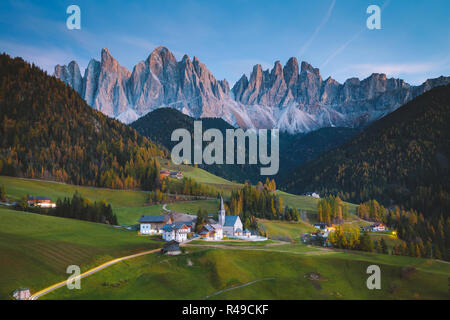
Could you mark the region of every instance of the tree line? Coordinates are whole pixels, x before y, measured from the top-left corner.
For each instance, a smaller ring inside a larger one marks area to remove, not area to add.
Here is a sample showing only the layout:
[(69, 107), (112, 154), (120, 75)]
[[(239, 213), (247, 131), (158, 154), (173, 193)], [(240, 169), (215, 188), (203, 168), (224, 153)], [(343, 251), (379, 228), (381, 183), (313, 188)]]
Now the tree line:
[(445, 218), (444, 215), (425, 217), (422, 213), (415, 210), (405, 210), (396, 205), (392, 208), (386, 209), (375, 200), (369, 200), (359, 205), (357, 209), (358, 216), (364, 219), (371, 221), (382, 222), (391, 229), (396, 230), (397, 237), (404, 242), (395, 246), (391, 253), (397, 255), (403, 255), (450, 260), (450, 217)]
[(319, 200), (317, 207), (318, 213), (318, 221), (323, 222), (329, 225), (333, 223), (337, 224), (343, 222), (347, 218), (349, 213), (348, 209), (348, 205), (341, 200), (340, 197), (329, 196)]
[(111, 205), (102, 200), (93, 202), (86, 198), (84, 198), (77, 192), (70, 198), (58, 199), (56, 202), (56, 208), (43, 208), (35, 206), (28, 206), (28, 196), (25, 196), (20, 199), (15, 206), (15, 209), (25, 211), (52, 216), (82, 220), (99, 223), (114, 225), (118, 225), (117, 217), (113, 212)]

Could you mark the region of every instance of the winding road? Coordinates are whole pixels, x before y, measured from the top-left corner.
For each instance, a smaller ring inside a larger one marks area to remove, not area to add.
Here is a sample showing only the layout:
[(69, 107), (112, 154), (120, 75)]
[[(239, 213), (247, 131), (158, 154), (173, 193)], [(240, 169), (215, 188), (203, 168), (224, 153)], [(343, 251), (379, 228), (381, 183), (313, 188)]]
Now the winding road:
[[(160, 251), (162, 249), (159, 248), (139, 253), (123, 257), (111, 260), (104, 263), (85, 272), (81, 274), (77, 277), (71, 279), (70, 282), (75, 280), (84, 278), (104, 269), (119, 262), (126, 260), (153, 253)], [(67, 279), (41, 290), (30, 296), (29, 300), (36, 300), (40, 297), (53, 291), (64, 286), (68, 284), (68, 279)]]

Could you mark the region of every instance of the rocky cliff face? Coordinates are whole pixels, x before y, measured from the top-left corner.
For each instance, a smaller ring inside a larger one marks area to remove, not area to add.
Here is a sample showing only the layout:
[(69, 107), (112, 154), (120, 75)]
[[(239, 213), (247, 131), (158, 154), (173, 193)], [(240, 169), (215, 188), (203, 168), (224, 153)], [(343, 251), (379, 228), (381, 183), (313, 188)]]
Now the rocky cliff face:
[[(105, 48), (101, 53), (101, 61), (91, 60), (82, 79), (77, 64), (73, 61), (67, 66), (56, 65), (55, 70), (55, 76), (59, 78), (79, 92), (92, 107), (112, 117), (117, 117), (122, 121), (128, 123), (157, 108), (167, 106), (175, 108), (193, 117), (224, 117), (223, 106), (228, 101), (233, 102), (229, 96), (229, 86), (226, 80), (217, 81), (208, 69), (195, 56), (192, 61), (186, 54), (179, 63), (174, 56), (167, 48), (157, 47), (146, 60), (138, 63), (131, 72), (117, 62)], [(229, 115), (226, 120), (232, 120)]]
[(330, 77), (323, 81), (319, 70), (306, 62), (299, 64), (296, 58), (289, 59), (284, 68), (278, 60), (271, 70), (263, 70), (261, 65), (255, 65), (248, 79), (244, 74), (231, 90), (226, 80), (218, 81), (212, 74), (195, 56), (192, 61), (186, 54), (179, 62), (166, 47), (157, 47), (146, 60), (138, 63), (131, 72), (122, 66), (112, 57), (107, 49), (101, 51), (101, 61), (91, 60), (82, 78), (78, 65), (73, 61), (67, 66), (55, 66), (55, 75), (79, 92), (88, 104), (108, 115), (127, 123), (134, 121), (148, 112), (161, 107), (173, 107), (192, 117), (220, 117), (233, 125), (245, 128), (275, 128), (292, 133), (307, 132), (321, 128), (334, 126), (355, 127), (363, 126), (388, 114), (415, 97), (436, 86), (449, 84), (450, 77), (444, 77), (428, 80), (420, 86), (412, 86), (399, 79), (388, 79), (385, 74), (374, 74), (363, 80), (351, 78), (341, 84)]
[(385, 74), (374, 74), (363, 80), (356, 78), (349, 78), (343, 85), (330, 77), (323, 81), (318, 69), (305, 62), (301, 62), (300, 71), (297, 59), (291, 58), (284, 67), (277, 61), (272, 70), (262, 71), (260, 64), (254, 67), (249, 79), (244, 75), (235, 85), (232, 90), (236, 101), (246, 106), (246, 109), (251, 109), (253, 114), (266, 114), (266, 126), (275, 127), (292, 133), (312, 131), (322, 127), (338, 126), (351, 127), (357, 127), (365, 125), (386, 115), (417, 96), (438, 85), (444, 85), (450, 82), (450, 77), (444, 77), (428, 80), (420, 86), (411, 86), (400, 79), (388, 79)]

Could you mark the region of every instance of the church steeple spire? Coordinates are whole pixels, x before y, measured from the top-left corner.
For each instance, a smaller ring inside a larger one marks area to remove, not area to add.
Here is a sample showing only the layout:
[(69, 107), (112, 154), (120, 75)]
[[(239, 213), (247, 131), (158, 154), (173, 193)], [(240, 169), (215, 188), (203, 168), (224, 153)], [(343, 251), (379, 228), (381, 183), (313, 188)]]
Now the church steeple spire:
[(223, 199), (221, 196), (220, 201), (220, 206), (218, 214), (219, 218), (219, 224), (223, 226), (225, 223), (225, 209)]

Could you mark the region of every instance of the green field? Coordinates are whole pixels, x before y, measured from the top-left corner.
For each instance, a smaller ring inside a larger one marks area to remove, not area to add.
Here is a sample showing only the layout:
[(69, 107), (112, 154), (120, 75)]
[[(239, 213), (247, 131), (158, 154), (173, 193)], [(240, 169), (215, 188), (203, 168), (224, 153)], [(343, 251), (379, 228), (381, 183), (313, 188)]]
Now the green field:
[[(192, 248), (187, 246), (185, 255), (177, 256), (169, 256), (154, 254), (119, 263), (88, 278), (82, 279), (81, 290), (68, 290), (65, 286), (43, 297), (45, 299), (290, 299), (448, 299), (448, 275), (450, 271), (450, 265), (424, 259), (384, 256), (373, 254), (360, 255), (343, 253), (316, 255), (285, 253), (274, 251)], [(381, 271), (381, 290), (368, 290), (366, 286), (367, 277), (366, 268), (373, 263), (379, 264)], [(417, 266), (416, 271), (409, 273), (403, 270), (403, 266)], [(312, 278), (311, 274), (317, 275), (317, 279)]]
[[(319, 199), (307, 196), (303, 196), (291, 194), (281, 191), (276, 191), (283, 199), (283, 203), (288, 206), (300, 208), (308, 213), (313, 212), (317, 212), (317, 207)], [(347, 203), (348, 207), (350, 213), (356, 213), (357, 205), (351, 203)]]
[[(447, 280), (450, 273), (450, 264), (432, 260), (348, 251), (344, 252), (308, 246), (294, 242), (290, 244), (280, 244), (273, 240), (298, 240), (301, 234), (314, 230), (310, 223), (258, 220), (272, 239), (264, 242), (246, 243), (230, 241), (218, 242), (228, 248), (186, 247), (187, 255), (171, 257), (154, 254), (118, 263), (92, 276), (82, 280), (82, 290), (70, 291), (64, 287), (44, 297), (50, 299), (169, 299), (293, 299), (449, 299)], [(5, 207), (0, 208), (0, 299), (10, 299), (13, 290), (20, 287), (28, 287), (34, 292), (67, 278), (66, 269), (68, 265), (79, 265), (83, 271), (114, 258), (162, 246), (163, 242), (149, 237), (139, 237), (136, 232), (106, 225), (10, 210)], [(0, 176), (0, 183), (5, 185), (9, 197), (15, 201), (25, 194), (47, 196), (54, 200), (64, 197), (71, 197), (76, 190), (84, 196), (94, 201), (103, 200), (110, 202), (122, 225), (134, 225), (141, 215), (162, 214), (162, 205), (146, 206), (147, 193), (138, 191), (126, 191), (74, 186), (59, 183), (13, 178)], [(180, 212), (195, 213), (201, 207), (212, 213), (218, 210), (218, 200), (202, 200), (167, 204), (168, 209)], [(367, 291), (365, 268), (374, 263), (382, 267), (382, 291)], [(283, 194), (286, 203), (314, 212), (317, 199)], [(376, 234), (373, 239), (384, 237), (390, 247), (399, 240), (383, 234)], [(320, 274), (320, 280), (312, 280), (304, 277), (312, 272)], [(405, 274), (403, 267), (415, 267), (416, 271)], [(345, 225), (345, 228), (358, 228), (360, 223)]]
[(201, 200), (199, 201), (185, 201), (174, 203), (167, 204), (167, 209), (177, 212), (187, 213), (192, 214), (197, 214), (198, 209), (205, 209), (209, 213), (218, 213), (220, 203), (219, 200)]
[[(146, 205), (148, 193), (140, 191), (114, 190), (110, 189), (76, 186), (53, 182), (18, 178), (12, 177), (0, 176), (0, 185), (5, 185), (8, 197), (12, 200), (17, 200), (26, 194), (31, 195), (48, 196), (55, 202), (58, 198), (71, 197), (77, 191), (84, 197), (88, 198), (93, 201), (104, 200), (111, 204), (114, 212), (117, 216), (120, 225), (132, 225), (137, 224), (139, 217), (143, 215), (155, 215), (164, 213), (161, 205), (154, 205), (150, 206)], [(219, 206), (218, 200), (200, 200), (198, 201), (191, 201), (168, 204), (166, 208), (176, 211), (182, 212), (197, 213), (198, 208), (204, 208), (212, 213), (217, 211)]]
[(230, 187), (239, 188), (243, 186), (242, 184), (235, 183), (210, 173), (202, 169), (187, 165), (174, 165), (170, 160), (160, 158), (159, 160), (163, 169), (168, 169), (174, 171), (182, 171), (184, 176), (195, 180), (200, 183), (208, 184), (213, 185), (219, 188), (222, 186), (226, 186)]
[(314, 227), (307, 223), (301, 221), (299, 222), (294, 222), (282, 221), (270, 220), (258, 219), (258, 223), (262, 228), (268, 232), (269, 238), (278, 240), (291, 241), (299, 240), (299, 239), (303, 233), (310, 232), (316, 230)]
[(259, 241), (250, 241), (234, 240), (212, 241), (198, 240), (194, 240), (190, 242), (189, 241), (189, 245), (214, 245), (235, 246), (266, 246), (270, 244), (275, 244), (279, 242), (271, 240)]
[(117, 190), (103, 188), (99, 188), (78, 186), (54, 182), (28, 179), (24, 179), (13, 177), (0, 176), (0, 185), (5, 184), (7, 195), (14, 200), (17, 200), (25, 195), (46, 196), (55, 201), (59, 198), (70, 197), (77, 191), (84, 197), (91, 199), (93, 201), (103, 200), (111, 204), (113, 208), (144, 206), (148, 197), (147, 193), (139, 191)]
[(162, 242), (154, 241), (147, 237), (139, 237), (136, 232), (116, 228), (111, 226), (83, 221), (47, 216), (0, 208), (0, 299), (8, 299), (13, 290), (22, 287), (28, 287), (34, 292), (56, 282), (67, 278), (66, 269), (68, 265), (79, 265), (83, 271), (111, 259), (138, 252), (162, 246)]

